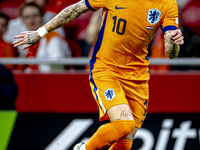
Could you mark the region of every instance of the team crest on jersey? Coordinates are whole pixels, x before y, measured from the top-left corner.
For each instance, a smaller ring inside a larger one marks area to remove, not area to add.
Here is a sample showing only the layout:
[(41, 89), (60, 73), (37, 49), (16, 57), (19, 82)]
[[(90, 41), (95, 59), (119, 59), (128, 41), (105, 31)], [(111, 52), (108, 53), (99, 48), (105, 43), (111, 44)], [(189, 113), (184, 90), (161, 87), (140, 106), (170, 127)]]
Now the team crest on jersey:
[(152, 25), (153, 25), (159, 22), (161, 14), (161, 13), (158, 9), (152, 8), (154, 9), (150, 9), (148, 12), (148, 14), (147, 21)]
[(115, 89), (107, 89), (104, 93), (104, 95), (106, 99), (107, 100), (111, 100), (116, 96), (114, 90)]

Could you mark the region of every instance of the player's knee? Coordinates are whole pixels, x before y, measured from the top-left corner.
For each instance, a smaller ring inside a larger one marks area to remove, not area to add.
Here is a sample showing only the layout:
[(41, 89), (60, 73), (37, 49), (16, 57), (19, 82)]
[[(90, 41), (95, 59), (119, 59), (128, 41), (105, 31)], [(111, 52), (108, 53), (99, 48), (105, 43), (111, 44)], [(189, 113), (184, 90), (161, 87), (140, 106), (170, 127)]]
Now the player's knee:
[(112, 123), (114, 127), (115, 125), (115, 129), (118, 133), (119, 131), (120, 136), (121, 134), (123, 138), (124, 138), (130, 134), (131, 134), (135, 127), (135, 121), (133, 120), (121, 120), (119, 121), (113, 121)]

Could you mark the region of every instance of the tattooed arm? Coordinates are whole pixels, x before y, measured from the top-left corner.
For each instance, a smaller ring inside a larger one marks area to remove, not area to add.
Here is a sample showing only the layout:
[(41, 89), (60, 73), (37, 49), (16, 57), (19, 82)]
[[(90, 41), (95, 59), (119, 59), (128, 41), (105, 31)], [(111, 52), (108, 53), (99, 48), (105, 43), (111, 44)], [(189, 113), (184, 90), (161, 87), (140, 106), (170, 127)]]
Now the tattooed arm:
[[(77, 18), (83, 13), (88, 12), (89, 10), (85, 4), (85, 0), (83, 0), (79, 2), (66, 8), (62, 11), (50, 21), (44, 26), (48, 32), (50, 32), (71, 22)], [(24, 32), (20, 35), (14, 37), (14, 39), (20, 39), (13, 43), (15, 47), (17, 47), (26, 44), (23, 49), (23, 50), (36, 44), (41, 38), (37, 31), (30, 31), (28, 32)]]
[(52, 31), (67, 24), (71, 22), (77, 18), (83, 13), (88, 12), (89, 10), (85, 4), (85, 0), (83, 0), (79, 2), (66, 8), (62, 11), (56, 16), (48, 23), (45, 25), (45, 29), (46, 28), (48, 32)]
[(180, 50), (180, 46), (178, 45), (181, 45), (185, 42), (183, 41), (184, 37), (182, 35), (181, 31), (178, 29), (176, 30), (169, 30), (165, 32), (164, 37), (165, 53), (167, 57), (168, 55), (168, 58), (172, 59), (178, 56), (179, 50)]

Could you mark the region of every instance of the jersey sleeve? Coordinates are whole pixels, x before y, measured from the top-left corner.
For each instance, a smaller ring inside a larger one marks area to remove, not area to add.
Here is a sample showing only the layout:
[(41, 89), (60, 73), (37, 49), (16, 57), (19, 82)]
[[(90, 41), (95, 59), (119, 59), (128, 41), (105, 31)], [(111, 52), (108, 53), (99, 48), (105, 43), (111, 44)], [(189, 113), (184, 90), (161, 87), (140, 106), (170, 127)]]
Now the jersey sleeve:
[(163, 33), (164, 33), (169, 30), (173, 30), (178, 29), (178, 8), (176, 0), (169, 0), (167, 4), (165, 6), (166, 8), (166, 12), (162, 23)]
[(85, 3), (88, 8), (93, 11), (99, 10), (98, 9), (103, 7), (106, 8), (107, 2), (107, 0), (85, 0)]

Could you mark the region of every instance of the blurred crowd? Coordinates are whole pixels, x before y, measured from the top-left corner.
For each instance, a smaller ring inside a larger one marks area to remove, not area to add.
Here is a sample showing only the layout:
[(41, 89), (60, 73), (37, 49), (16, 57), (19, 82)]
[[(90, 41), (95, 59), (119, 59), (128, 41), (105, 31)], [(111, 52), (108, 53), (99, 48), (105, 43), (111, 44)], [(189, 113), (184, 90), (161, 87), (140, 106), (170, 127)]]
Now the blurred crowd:
[[(79, 57), (84, 57), (91, 56), (93, 46), (97, 36), (101, 21), (102, 9), (95, 12), (91, 11), (80, 16), (79, 18), (65, 26), (54, 31), (48, 34), (37, 44), (27, 50), (23, 51), (22, 46), (17, 48), (13, 47), (13, 36), (18, 35), (25, 31), (34, 31), (49, 21), (58, 14), (61, 10), (70, 5), (79, 1), (79, 0), (14, 0), (0, 0), (0, 57), (35, 58), (56, 58)], [(185, 43), (182, 47), (178, 57), (200, 57), (200, 50), (198, 49), (200, 46), (200, 0), (177, 0), (179, 8), (179, 24), (184, 36)], [(78, 67), (62, 65), (52, 65), (44, 64), (42, 65), (6, 65), (6, 68), (10, 70), (20, 70), (29, 73), (33, 71), (48, 72), (54, 70), (81, 69), (85, 69), (85, 67)], [(164, 40), (162, 32), (160, 28), (155, 35), (152, 41), (149, 45), (148, 51), (149, 51), (148, 57), (153, 58), (165, 58), (164, 49)], [(164, 65), (166, 66), (150, 66), (150, 70), (172, 70), (176, 69), (187, 70), (195, 69), (199, 71), (200, 67), (184, 66), (180, 67)]]

